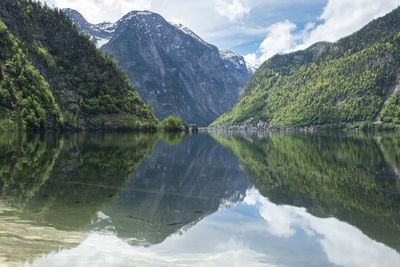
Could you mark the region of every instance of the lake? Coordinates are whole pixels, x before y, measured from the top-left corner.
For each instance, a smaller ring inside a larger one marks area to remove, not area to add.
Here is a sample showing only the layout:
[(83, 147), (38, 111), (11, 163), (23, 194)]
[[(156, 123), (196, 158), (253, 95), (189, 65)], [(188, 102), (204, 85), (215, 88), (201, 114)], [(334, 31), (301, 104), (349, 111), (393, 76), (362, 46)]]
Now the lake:
[(0, 133), (0, 266), (263, 266), (400, 266), (400, 136), (396, 133), (369, 134), (337, 133), (214, 133), (196, 135), (117, 133), (20, 134)]

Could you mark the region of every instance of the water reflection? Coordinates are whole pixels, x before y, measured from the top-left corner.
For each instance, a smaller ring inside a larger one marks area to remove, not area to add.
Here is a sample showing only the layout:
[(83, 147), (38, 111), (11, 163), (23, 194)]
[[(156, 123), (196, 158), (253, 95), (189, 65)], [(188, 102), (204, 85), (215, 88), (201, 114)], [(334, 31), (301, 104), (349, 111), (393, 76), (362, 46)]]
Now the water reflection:
[(57, 229), (50, 225), (45, 225), (33, 220), (22, 219), (18, 211), (0, 200), (0, 266), (21, 266), (23, 262), (37, 258), (52, 251), (57, 251), (61, 248), (69, 248), (77, 246), (87, 238), (88, 234), (84, 232), (74, 231), (66, 231)]
[(187, 229), (206, 216), (216, 211), (221, 207), (229, 207), (243, 200), (246, 190), (252, 186), (241, 170), (234, 155), (227, 149), (219, 145), (209, 135), (201, 135), (196, 137), (191, 136), (178, 145), (171, 146), (163, 142), (157, 144), (151, 157), (145, 159), (132, 178), (129, 184), (113, 202), (104, 206), (102, 212), (109, 217), (109, 221), (115, 228), (117, 235), (132, 244), (149, 245), (159, 243), (173, 233)]
[(400, 153), (399, 136), (391, 134), (376, 136), (316, 135), (294, 134), (271, 134), (266, 137), (235, 135), (228, 136), (214, 135), (215, 138), (234, 152), (246, 174), (263, 196), (268, 197), (273, 203), (304, 207), (312, 214), (318, 217), (334, 217), (354, 225), (370, 237), (400, 251), (400, 193), (399, 178), (397, 174), (398, 160)]
[(303, 208), (276, 205), (258, 193), (257, 189), (249, 189), (246, 194), (244, 201), (231, 209), (212, 214), (191, 228), (183, 235), (175, 234), (168, 237), (164, 242), (150, 247), (130, 246), (125, 242), (114, 235), (93, 233), (76, 248), (63, 250), (43, 257), (34, 261), (31, 266), (68, 266), (78, 257), (77, 266), (203, 266), (395, 266), (400, 260), (400, 255), (394, 250), (369, 238), (356, 228), (346, 223), (333, 218), (319, 218), (312, 215)]
[(250, 190), (246, 196), (245, 203), (257, 206), (260, 214), (265, 220), (267, 224), (266, 228), (269, 233), (277, 237), (290, 238), (294, 236), (300, 231), (320, 243), (330, 262), (340, 266), (396, 266), (400, 261), (400, 255), (394, 250), (369, 238), (358, 229), (344, 222), (339, 221), (335, 218), (321, 218), (314, 216), (307, 212), (305, 208), (301, 208), (285, 205), (281, 206), (271, 202), (267, 198), (263, 197), (255, 190)]
[[(62, 136), (50, 135), (28, 135), (23, 133), (16, 135), (8, 134), (2, 135), (0, 143), (0, 152), (1, 193), (4, 210), (0, 217), (4, 220), (12, 223), (6, 228), (5, 224), (1, 224), (3, 237), (1, 241), (1, 247), (15, 247), (16, 252), (25, 247), (25, 260), (33, 259), (45, 252), (49, 253), (52, 249), (59, 247), (65, 247), (64, 240), (68, 240), (69, 233), (82, 232), (91, 224), (92, 219), (100, 210), (103, 204), (111, 201), (128, 183), (131, 175), (146, 155), (150, 152), (158, 137), (153, 135), (125, 134), (109, 134), (105, 135), (97, 134), (74, 134)], [(0, 256), (9, 264), (16, 261), (15, 254), (8, 250), (0, 251)], [(47, 233), (58, 233), (45, 235), (33, 233)], [(20, 231), (20, 226), (27, 230)], [(52, 245), (44, 246), (44, 242)]]
[(0, 264), (36, 266), (176, 266), (395, 266), (400, 260), (400, 212), (399, 173), (400, 146), (397, 135), (353, 136), (340, 135), (270, 134), (264, 136), (244, 135), (212, 135), (202, 134), (198, 136), (138, 134), (21, 135), (2, 135), (0, 139)]
[[(12, 207), (16, 219), (39, 225), (45, 231), (57, 230), (87, 233), (93, 231), (115, 234), (131, 244), (149, 245), (159, 243), (172, 234), (182, 232), (196, 224), (199, 220), (223, 207), (227, 208), (241, 201), (251, 184), (240, 169), (235, 157), (228, 149), (224, 148), (208, 135), (188, 138), (184, 135), (94, 134), (72, 134), (67, 136), (39, 135), (6, 135), (3, 139), (2, 167), (7, 171), (2, 171), (2, 197), (6, 202), (7, 207)], [(45, 242), (52, 242), (55, 246), (68, 247), (57, 238)], [(8, 249), (3, 255), (8, 262), (15, 260)], [(25, 253), (26, 259), (32, 259), (38, 256), (35, 251)], [(3, 230), (7, 237), (13, 234), (12, 228)], [(21, 231), (19, 238), (23, 239), (21, 247), (27, 242)], [(19, 169), (13, 166), (14, 162), (22, 165)], [(1, 245), (9, 246), (10, 238)], [(41, 240), (33, 245), (41, 248)], [(152, 155), (142, 163), (143, 158)]]

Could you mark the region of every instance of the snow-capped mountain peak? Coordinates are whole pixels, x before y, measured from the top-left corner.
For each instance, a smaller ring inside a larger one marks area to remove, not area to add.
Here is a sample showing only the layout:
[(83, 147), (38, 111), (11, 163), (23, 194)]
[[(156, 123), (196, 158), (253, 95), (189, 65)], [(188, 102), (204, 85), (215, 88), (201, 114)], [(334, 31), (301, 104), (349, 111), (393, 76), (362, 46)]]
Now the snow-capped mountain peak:
[(68, 8), (62, 10), (67, 14), (71, 20), (76, 26), (78, 29), (88, 35), (98, 48), (99, 48), (106, 43), (111, 39), (115, 31), (116, 23), (104, 22), (97, 24), (92, 24), (87, 21), (78, 11)]
[(221, 58), (229, 61), (233, 64), (235, 68), (239, 69), (243, 68), (246, 64), (244, 58), (235, 52), (228, 50), (220, 49), (219, 51)]

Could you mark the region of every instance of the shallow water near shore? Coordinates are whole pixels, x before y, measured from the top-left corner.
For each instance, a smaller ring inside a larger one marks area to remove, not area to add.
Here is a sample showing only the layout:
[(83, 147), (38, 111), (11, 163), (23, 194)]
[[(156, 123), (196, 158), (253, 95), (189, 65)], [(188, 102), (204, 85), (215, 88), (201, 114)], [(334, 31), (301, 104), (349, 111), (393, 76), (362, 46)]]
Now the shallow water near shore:
[(370, 135), (334, 133), (230, 133), (202, 133), (195, 135), (116, 133), (103, 134), (81, 133), (60, 135), (42, 134), (0, 134), (0, 266), (282, 266), (397, 266), (400, 262), (400, 137), (396, 132)]

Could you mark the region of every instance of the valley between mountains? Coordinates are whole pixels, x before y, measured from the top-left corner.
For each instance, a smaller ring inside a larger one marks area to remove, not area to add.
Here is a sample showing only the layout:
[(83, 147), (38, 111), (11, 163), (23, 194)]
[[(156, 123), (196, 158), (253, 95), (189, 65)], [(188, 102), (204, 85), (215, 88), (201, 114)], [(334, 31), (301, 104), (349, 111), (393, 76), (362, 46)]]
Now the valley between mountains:
[(164, 18), (157, 14), (149, 11), (132, 11), (114, 23), (89, 24), (81, 14), (74, 10), (66, 9), (64, 11), (71, 19), (79, 30), (87, 34), (100, 50), (106, 55), (117, 61), (119, 66), (125, 71), (141, 97), (154, 108), (155, 115), (161, 120), (170, 115), (175, 115), (190, 123), (207, 126), (225, 112), (232, 108), (237, 101), (241, 90), (253, 73), (243, 57), (232, 51), (221, 50), (205, 41), (185, 26), (167, 22)]
[(400, 122), (400, 7), (386, 15), (371, 22), (360, 30), (333, 43), (319, 42), (302, 51), (276, 55), (266, 61), (256, 70), (246, 62), (242, 56), (232, 51), (220, 49), (206, 42), (187, 27), (167, 22), (161, 15), (148, 11), (131, 11), (114, 23), (91, 24), (77, 11), (70, 9), (53, 9), (39, 2), (6, 0), (0, 3), (0, 32), (1, 36), (0, 69), (0, 129), (5, 130), (63, 128), (72, 129), (156, 129), (159, 122), (172, 115), (199, 126), (228, 127), (236, 125), (256, 125), (264, 127), (301, 127), (319, 125), (372, 128), (377, 125), (387, 129), (395, 129)]

